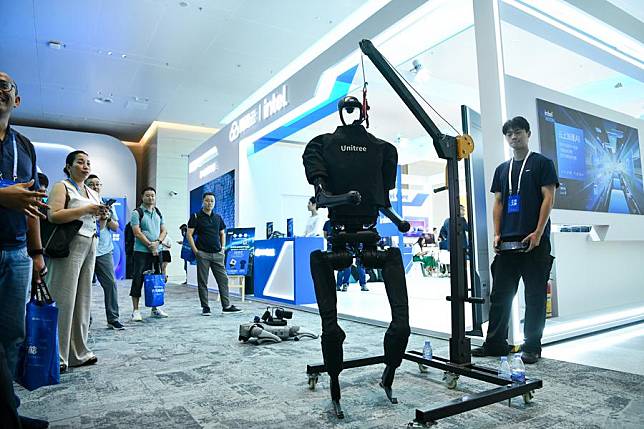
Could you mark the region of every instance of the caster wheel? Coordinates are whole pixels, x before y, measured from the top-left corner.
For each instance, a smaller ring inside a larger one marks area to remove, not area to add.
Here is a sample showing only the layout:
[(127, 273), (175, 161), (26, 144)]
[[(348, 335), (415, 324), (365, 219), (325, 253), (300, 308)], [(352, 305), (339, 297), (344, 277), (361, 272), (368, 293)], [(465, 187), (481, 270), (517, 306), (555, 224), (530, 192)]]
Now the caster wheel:
[(429, 372), (429, 367), (423, 364), (419, 363), (418, 365), (420, 373), (425, 373)]
[(451, 390), (455, 389), (457, 386), (459, 376), (456, 374), (445, 372), (443, 376), (443, 381), (444, 381), (447, 388)]
[(318, 381), (318, 375), (316, 374), (311, 374), (313, 375), (309, 375), (308, 382), (308, 386), (310, 390), (315, 390), (316, 385)]
[(527, 404), (531, 403), (533, 401), (534, 395), (534, 391), (530, 391), (530, 392), (525, 393), (522, 395), (524, 403)]

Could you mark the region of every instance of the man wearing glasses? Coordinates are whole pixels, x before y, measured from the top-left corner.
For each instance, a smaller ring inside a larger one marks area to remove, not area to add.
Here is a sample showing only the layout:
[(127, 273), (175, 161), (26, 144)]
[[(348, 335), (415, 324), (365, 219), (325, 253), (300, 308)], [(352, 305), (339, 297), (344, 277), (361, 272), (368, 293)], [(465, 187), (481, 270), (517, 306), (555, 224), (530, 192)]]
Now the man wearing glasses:
[[(105, 308), (108, 327), (115, 330), (121, 330), (125, 329), (119, 320), (118, 295), (114, 272), (113, 258), (112, 254), (114, 246), (113, 247), (112, 232), (118, 231), (118, 217), (113, 207), (110, 207), (110, 211), (103, 216), (99, 216), (97, 228), (99, 232), (98, 242), (96, 251), (95, 274), (104, 291)], [(100, 195), (102, 190), (102, 184), (97, 175), (90, 174), (84, 183)]]
[[(18, 417), (16, 409), (19, 402), (14, 394), (11, 379), (16, 374), (19, 347), (25, 339), (25, 307), (30, 278), (39, 283), (46, 272), (40, 236), (39, 218), (45, 217), (38, 208), (47, 206), (37, 199), (47, 197), (45, 193), (33, 192), (39, 188), (34, 147), (30, 141), (9, 126), (9, 121), (13, 110), (21, 104), (17, 86), (9, 75), (0, 71), (0, 215), (3, 224), (0, 230), (0, 421), (15, 424), (17, 419), (24, 428), (44, 428), (49, 426), (46, 421), (30, 419), (23, 416)], [(22, 205), (15, 203), (27, 194), (36, 195), (29, 203)]]

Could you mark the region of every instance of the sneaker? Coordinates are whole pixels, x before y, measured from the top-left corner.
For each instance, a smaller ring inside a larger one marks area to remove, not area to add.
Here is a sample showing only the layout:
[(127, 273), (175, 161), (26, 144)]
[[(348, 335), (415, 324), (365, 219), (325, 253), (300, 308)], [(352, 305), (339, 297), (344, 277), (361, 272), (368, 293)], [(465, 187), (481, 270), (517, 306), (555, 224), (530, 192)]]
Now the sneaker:
[(522, 361), (526, 364), (534, 364), (538, 362), (541, 356), (540, 353), (523, 351), (521, 355), (521, 357)]
[(345, 292), (346, 292), (348, 288), (348, 284), (344, 284), (343, 286), (342, 284), (342, 291)]
[(168, 314), (164, 312), (164, 311), (160, 309), (155, 307), (156, 308), (152, 308), (151, 312), (151, 316), (153, 317), (160, 318), (167, 318), (168, 316)]
[(211, 311), (209, 307), (204, 307), (203, 306), (201, 315), (204, 316), (211, 316)]
[(485, 357), (492, 356), (494, 357), (507, 356), (511, 348), (507, 347), (506, 346), (505, 350), (499, 349), (492, 349), (485, 345), (472, 349), (471, 355), (475, 357)]
[(365, 285), (361, 285), (361, 291), (369, 291), (368, 287)]
[(340, 286), (341, 285), (336, 285), (336, 291), (341, 291), (342, 290)]
[(108, 328), (110, 329), (119, 330), (123, 330), (126, 328), (117, 320), (116, 320), (112, 322), (108, 322)]
[(224, 308), (223, 307), (222, 312), (225, 313), (235, 313), (242, 312), (242, 310), (238, 308), (233, 305), (228, 306), (230, 307)]
[(142, 322), (143, 320), (140, 310), (134, 310), (131, 317), (131, 320), (137, 322)]

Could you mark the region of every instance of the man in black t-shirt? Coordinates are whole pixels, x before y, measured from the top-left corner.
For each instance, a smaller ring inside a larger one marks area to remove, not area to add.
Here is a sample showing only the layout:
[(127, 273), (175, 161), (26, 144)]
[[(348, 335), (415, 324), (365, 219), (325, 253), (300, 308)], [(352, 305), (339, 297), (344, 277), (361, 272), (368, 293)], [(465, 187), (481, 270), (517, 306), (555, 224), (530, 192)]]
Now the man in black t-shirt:
[[(517, 291), (519, 279), (524, 279), (526, 305), (522, 361), (530, 364), (538, 362), (541, 352), (541, 342), (546, 316), (546, 293), (547, 283), (554, 258), (550, 254), (550, 223), (549, 216), (554, 203), (555, 188), (559, 186), (557, 174), (552, 160), (538, 153), (529, 151), (528, 141), (531, 134), (529, 124), (524, 117), (516, 117), (504, 123), (502, 131), (513, 152), (513, 158), (496, 167), (491, 189), (495, 196), (493, 214), (495, 235), (493, 245), (497, 254), (491, 266), (493, 286), (490, 298), (491, 306), (486, 340), (482, 347), (472, 350), (472, 356), (502, 356), (510, 352), (507, 341), (509, 321), (513, 299)], [(501, 242), (522, 242), (528, 247), (523, 251), (511, 253), (499, 251)]]
[(228, 278), (224, 262), (225, 256), (224, 251), (226, 226), (221, 216), (213, 211), (215, 204), (215, 197), (213, 193), (205, 192), (202, 198), (202, 209), (191, 215), (189, 222), (186, 236), (193, 251), (196, 256), (197, 262), (198, 292), (202, 308), (202, 315), (210, 317), (211, 313), (208, 303), (208, 276), (211, 269), (217, 283), (223, 312), (228, 314), (242, 311), (230, 303), (229, 297)]

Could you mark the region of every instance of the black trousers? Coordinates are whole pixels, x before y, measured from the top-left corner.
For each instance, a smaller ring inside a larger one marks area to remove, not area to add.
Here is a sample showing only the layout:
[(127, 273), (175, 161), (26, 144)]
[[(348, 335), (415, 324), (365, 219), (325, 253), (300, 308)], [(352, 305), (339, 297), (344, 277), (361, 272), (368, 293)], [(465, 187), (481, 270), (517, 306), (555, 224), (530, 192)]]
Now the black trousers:
[[(321, 251), (313, 251), (310, 257), (311, 270), (322, 327), (322, 333), (321, 337), (323, 360), (329, 375), (337, 377), (342, 370), (343, 358), (342, 344), (346, 336), (344, 332), (337, 323), (337, 307), (336, 284), (333, 273), (333, 268), (329, 261), (329, 254)], [(396, 248), (389, 248), (387, 252), (382, 272), (388, 299), (391, 308), (392, 320), (385, 334), (384, 345), (385, 364), (394, 368), (400, 367), (410, 334), (408, 301), (405, 275), (400, 250)]]
[[(133, 273), (130, 296), (140, 298), (143, 285), (143, 272), (154, 269), (154, 263), (160, 265), (160, 256), (155, 256), (149, 252), (145, 252), (135, 251), (133, 254)], [(159, 269), (157, 265), (157, 269)]]
[(517, 292), (519, 281), (522, 277), (525, 288), (525, 301), (526, 305), (524, 329), (525, 340), (523, 350), (530, 352), (541, 353), (541, 340), (545, 324), (546, 311), (547, 284), (554, 259), (550, 254), (551, 248), (549, 239), (542, 239), (540, 245), (528, 253), (513, 253), (497, 254), (491, 266), (493, 284), (490, 299), (491, 305), (489, 315), (489, 324), (485, 346), (491, 350), (504, 350), (508, 348), (507, 340), (509, 319), (510, 319), (512, 302)]

